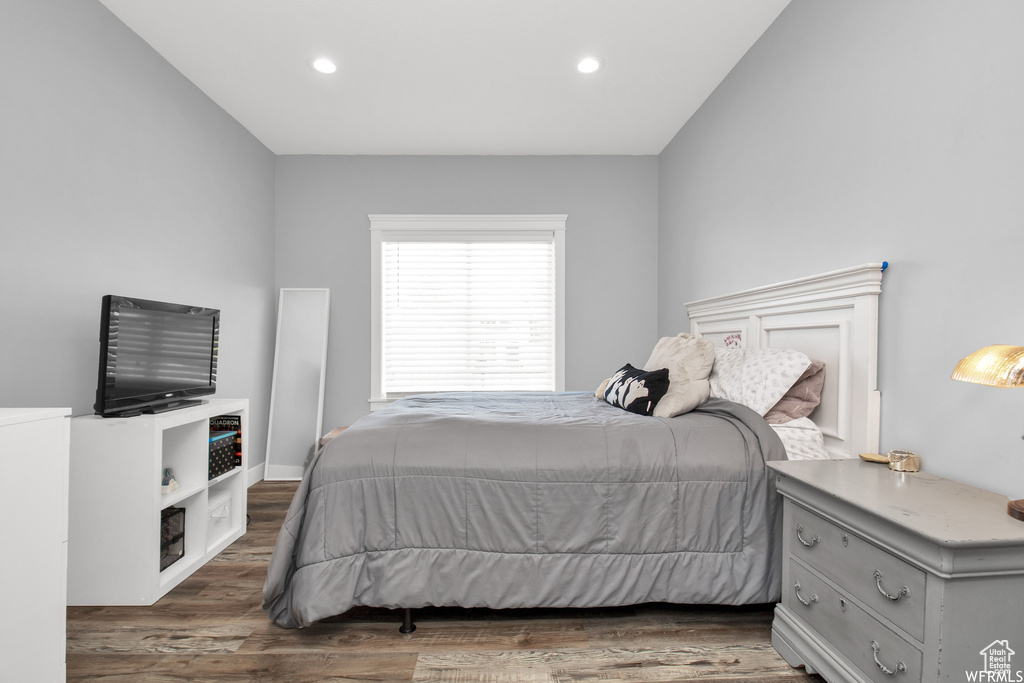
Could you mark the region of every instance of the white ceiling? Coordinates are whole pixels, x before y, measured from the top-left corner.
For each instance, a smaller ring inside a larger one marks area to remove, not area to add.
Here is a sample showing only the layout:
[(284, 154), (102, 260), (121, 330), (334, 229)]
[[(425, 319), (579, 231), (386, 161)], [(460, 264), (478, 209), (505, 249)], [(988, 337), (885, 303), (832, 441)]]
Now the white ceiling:
[[(790, 0), (100, 0), (112, 12), (276, 154), (658, 154), (785, 7)], [(587, 76), (576, 72), (575, 63), (585, 55), (597, 55), (606, 63), (601, 71)], [(327, 76), (310, 69), (311, 60), (324, 54), (338, 63), (338, 72)]]

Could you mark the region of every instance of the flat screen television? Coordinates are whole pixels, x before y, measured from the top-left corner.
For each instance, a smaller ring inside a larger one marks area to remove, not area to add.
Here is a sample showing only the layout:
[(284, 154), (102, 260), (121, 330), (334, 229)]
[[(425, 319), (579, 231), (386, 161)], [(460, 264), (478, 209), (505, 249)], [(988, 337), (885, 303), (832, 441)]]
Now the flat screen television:
[(220, 310), (113, 295), (105, 295), (102, 300), (99, 367), (95, 409), (96, 414), (107, 417), (120, 417), (144, 413), (163, 412), (201, 403), (199, 396), (214, 394), (216, 388)]

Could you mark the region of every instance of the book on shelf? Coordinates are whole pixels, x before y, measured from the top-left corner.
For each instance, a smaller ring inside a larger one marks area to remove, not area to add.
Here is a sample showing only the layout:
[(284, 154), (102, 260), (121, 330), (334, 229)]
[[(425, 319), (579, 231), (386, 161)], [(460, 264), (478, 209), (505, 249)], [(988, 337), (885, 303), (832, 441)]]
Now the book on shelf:
[(235, 432), (234, 451), (234, 466), (241, 466), (242, 462), (242, 427), (240, 415), (223, 415), (210, 418), (210, 432), (224, 432), (226, 431)]

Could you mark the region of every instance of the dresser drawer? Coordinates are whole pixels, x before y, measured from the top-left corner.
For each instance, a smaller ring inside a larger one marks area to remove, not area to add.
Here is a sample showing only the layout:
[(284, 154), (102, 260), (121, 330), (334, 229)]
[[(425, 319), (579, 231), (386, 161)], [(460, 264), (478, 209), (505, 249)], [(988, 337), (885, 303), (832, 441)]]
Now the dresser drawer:
[(790, 584), (784, 587), (783, 603), (790, 611), (830, 643), (831, 647), (858, 668), (869, 679), (878, 683), (897, 681), (907, 683), (922, 681), (922, 652), (914, 645), (881, 623), (873, 616), (798, 562), (789, 560)]
[(787, 500), (785, 507), (785, 533), (790, 534), (790, 553), (815, 569), (920, 642), (924, 640), (926, 573), (852, 533)]

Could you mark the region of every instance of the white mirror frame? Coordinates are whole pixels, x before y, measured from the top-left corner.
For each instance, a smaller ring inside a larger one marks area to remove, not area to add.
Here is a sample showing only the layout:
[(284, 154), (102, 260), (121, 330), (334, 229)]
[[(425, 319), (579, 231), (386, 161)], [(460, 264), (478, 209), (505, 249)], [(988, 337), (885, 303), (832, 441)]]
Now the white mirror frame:
[(330, 289), (282, 288), (279, 297), (278, 318), (264, 476), (264, 480), (299, 480), (318, 445), (322, 424), (330, 302)]

